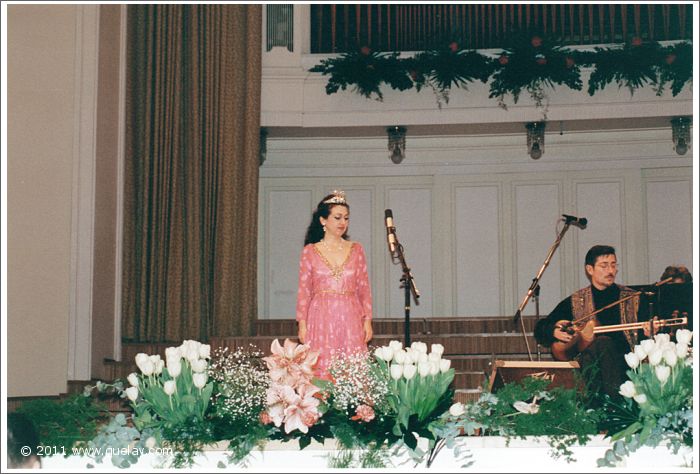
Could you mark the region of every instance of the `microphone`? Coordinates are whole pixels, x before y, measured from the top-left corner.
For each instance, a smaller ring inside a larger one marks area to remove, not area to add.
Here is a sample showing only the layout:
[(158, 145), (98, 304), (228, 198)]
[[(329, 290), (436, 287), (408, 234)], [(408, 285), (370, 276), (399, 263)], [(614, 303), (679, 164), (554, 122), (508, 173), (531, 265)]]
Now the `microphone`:
[(577, 217), (569, 215), (563, 214), (562, 217), (564, 218), (566, 223), (575, 225), (576, 226), (582, 229), (585, 229), (587, 225), (587, 219), (584, 217)]
[(393, 222), (393, 215), (391, 209), (385, 209), (385, 220), (387, 231), (387, 239), (390, 253), (393, 257), (396, 251), (396, 238), (394, 234), (395, 228)]

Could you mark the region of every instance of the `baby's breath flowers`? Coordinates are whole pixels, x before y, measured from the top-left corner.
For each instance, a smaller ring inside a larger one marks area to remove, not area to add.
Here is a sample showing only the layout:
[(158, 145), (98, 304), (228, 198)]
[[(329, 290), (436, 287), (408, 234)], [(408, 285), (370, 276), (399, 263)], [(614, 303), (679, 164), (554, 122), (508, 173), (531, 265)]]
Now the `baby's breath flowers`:
[(382, 374), (378, 365), (374, 362), (371, 354), (367, 352), (355, 352), (347, 354), (343, 353), (334, 355), (329, 366), (329, 372), (333, 381), (332, 390), (333, 407), (358, 420), (367, 422), (372, 420), (377, 412), (381, 414), (385, 413), (390, 409), (387, 402), (388, 388), (388, 382), (386, 377)]
[(216, 350), (212, 359), (209, 370), (209, 375), (216, 385), (213, 401), (217, 416), (227, 418), (231, 421), (247, 426), (259, 422), (260, 415), (266, 405), (266, 395), (271, 382), (266, 364), (262, 358), (264, 354), (252, 345), (248, 349), (239, 348), (233, 352), (227, 348), (220, 348)]

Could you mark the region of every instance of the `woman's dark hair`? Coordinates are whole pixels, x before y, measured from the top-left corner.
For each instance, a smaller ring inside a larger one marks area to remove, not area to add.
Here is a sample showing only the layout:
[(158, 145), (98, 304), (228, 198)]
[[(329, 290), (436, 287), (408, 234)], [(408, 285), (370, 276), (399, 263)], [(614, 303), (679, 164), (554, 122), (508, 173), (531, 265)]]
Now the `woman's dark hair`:
[[(344, 206), (349, 212), (349, 205), (345, 202), (343, 197), (342, 202), (325, 202), (337, 198), (337, 194), (330, 194), (323, 198), (318, 205), (312, 216), (311, 222), (308, 227), (305, 238), (304, 245), (307, 245), (311, 243), (316, 243), (322, 240), (324, 236), (324, 231), (320, 221), (321, 217), (325, 219), (329, 217), (331, 209), (336, 206)], [(350, 238), (347, 232), (342, 237), (346, 239)]]

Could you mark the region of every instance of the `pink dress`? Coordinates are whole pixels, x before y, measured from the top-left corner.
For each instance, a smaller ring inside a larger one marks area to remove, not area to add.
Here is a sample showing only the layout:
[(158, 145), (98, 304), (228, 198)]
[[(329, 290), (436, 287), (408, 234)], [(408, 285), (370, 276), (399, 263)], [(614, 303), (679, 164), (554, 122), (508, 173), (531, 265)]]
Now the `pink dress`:
[(332, 354), (340, 351), (349, 353), (367, 349), (364, 330), (364, 320), (372, 318), (372, 300), (365, 255), (363, 248), (359, 243), (354, 242), (343, 265), (336, 267), (324, 257), (314, 244), (307, 244), (302, 251), (300, 266), (296, 321), (307, 321), (307, 344), (314, 350), (320, 352), (316, 369), (316, 377), (328, 378), (328, 368)]

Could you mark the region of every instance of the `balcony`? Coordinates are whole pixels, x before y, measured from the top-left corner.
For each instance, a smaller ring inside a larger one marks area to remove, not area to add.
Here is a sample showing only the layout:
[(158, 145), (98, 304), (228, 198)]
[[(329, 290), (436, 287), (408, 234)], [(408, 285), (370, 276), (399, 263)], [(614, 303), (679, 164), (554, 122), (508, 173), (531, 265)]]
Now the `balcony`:
[(640, 4), (567, 4), (504, 4), (356, 5), (348, 4), (340, 5), (314, 4), (310, 10), (310, 29), (311, 53), (321, 54), (347, 52), (367, 45), (376, 51), (420, 51), (434, 49), (455, 40), (465, 49), (488, 49), (501, 48), (509, 44), (512, 38), (527, 34), (545, 35), (557, 39), (562, 45), (585, 45), (611, 43), (622, 43), (635, 36), (645, 41), (690, 39), (692, 35), (692, 4)]
[(593, 67), (581, 63), (580, 74), (583, 85), (580, 91), (558, 84), (543, 89), (545, 97), (536, 98), (524, 91), (517, 103), (506, 95), (505, 104), (490, 96), (490, 84), (474, 81), (451, 89), (448, 103), (429, 87), (401, 91), (382, 84), (383, 100), (371, 100), (357, 93), (351, 83), (347, 89), (328, 94), (325, 89), (329, 77), (309, 70), (323, 61), (367, 45), (373, 52), (395, 52), (400, 59), (411, 58), (422, 51), (446, 47), (448, 41), (457, 43), (461, 51), (470, 50), (495, 58), (506, 48), (514, 48), (514, 38), (523, 39), (526, 46), (534, 35), (540, 35), (545, 41), (580, 51), (594, 51), (595, 47), (616, 48), (624, 42), (657, 43), (667, 46), (692, 37), (692, 6), (683, 4), (529, 5), (498, 4), (484, 5), (382, 5), (276, 4), (264, 6), (263, 41), (262, 125), (266, 127), (296, 129), (301, 134), (329, 132), (340, 127), (374, 127), (379, 135), (389, 123), (416, 126), (439, 128), (467, 125), (495, 130), (492, 126), (521, 127), (522, 123), (546, 119), (552, 121), (588, 120), (615, 123), (624, 120), (638, 122), (645, 119), (668, 123), (669, 117), (692, 114), (692, 88), (688, 83), (676, 94), (667, 89), (661, 96), (650, 83), (634, 90), (612, 82), (592, 95), (586, 91)]

